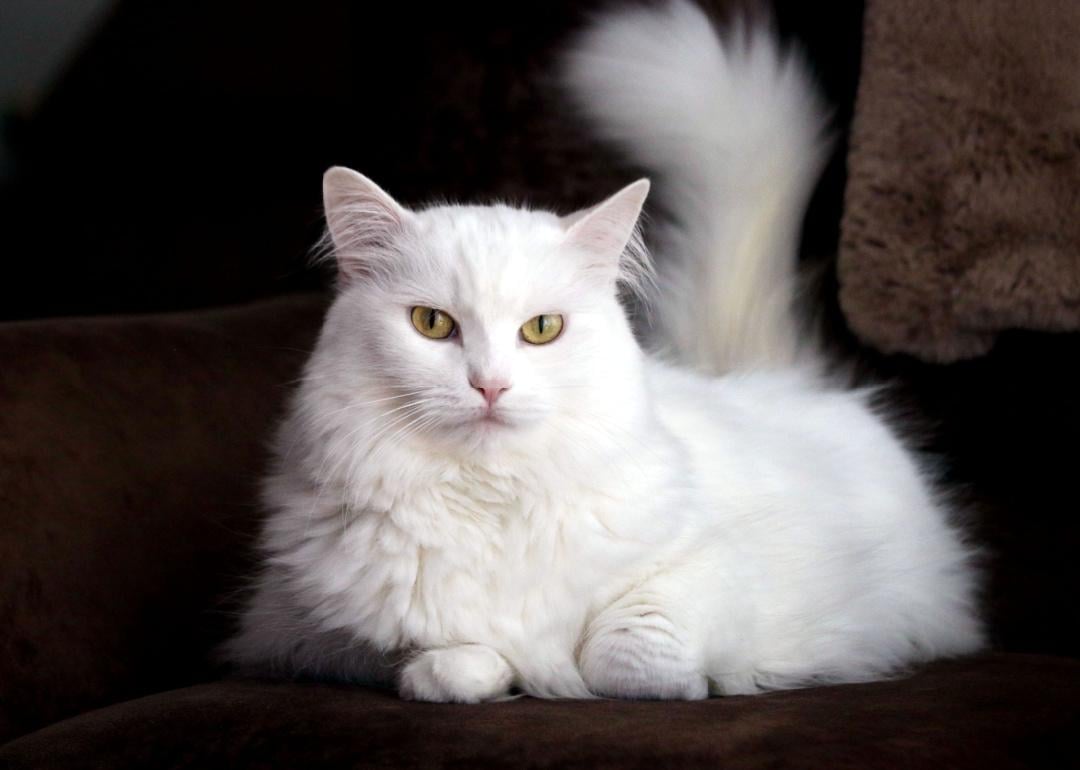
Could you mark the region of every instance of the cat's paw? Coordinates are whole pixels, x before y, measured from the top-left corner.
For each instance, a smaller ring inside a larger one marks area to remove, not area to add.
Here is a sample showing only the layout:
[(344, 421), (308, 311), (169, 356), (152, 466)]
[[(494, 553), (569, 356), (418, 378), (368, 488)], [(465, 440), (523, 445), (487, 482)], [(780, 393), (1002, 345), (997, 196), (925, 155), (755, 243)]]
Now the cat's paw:
[(698, 700), (709, 696), (708, 681), (700, 667), (693, 662), (676, 628), (666, 616), (652, 608), (625, 606), (604, 612), (591, 624), (584, 638), (579, 654), (579, 664), (583, 679), (593, 693), (603, 697), (642, 699), (667, 699)]
[(399, 680), (399, 694), (405, 699), (422, 701), (474, 703), (496, 699), (508, 694), (513, 681), (513, 671), (508, 662), (495, 650), (480, 644), (467, 644), (427, 650), (411, 660), (401, 672)]

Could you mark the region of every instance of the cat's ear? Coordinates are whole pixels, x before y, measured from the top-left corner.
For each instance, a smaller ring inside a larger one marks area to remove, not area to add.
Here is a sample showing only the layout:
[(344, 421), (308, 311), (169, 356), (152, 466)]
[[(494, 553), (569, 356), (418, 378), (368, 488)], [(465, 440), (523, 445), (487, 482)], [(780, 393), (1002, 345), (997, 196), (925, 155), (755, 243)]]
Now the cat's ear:
[(340, 278), (343, 282), (370, 273), (374, 261), (385, 257), (388, 246), (396, 235), (409, 225), (413, 215), (367, 177), (348, 168), (337, 166), (329, 169), (323, 176), (323, 196), (328, 232), (333, 244)]
[(587, 254), (591, 261), (590, 267), (598, 268), (611, 276), (612, 281), (619, 276), (621, 258), (635, 232), (635, 228), (650, 187), (650, 180), (642, 178), (625, 187), (599, 204), (563, 217), (561, 221), (566, 232), (565, 241), (568, 245)]

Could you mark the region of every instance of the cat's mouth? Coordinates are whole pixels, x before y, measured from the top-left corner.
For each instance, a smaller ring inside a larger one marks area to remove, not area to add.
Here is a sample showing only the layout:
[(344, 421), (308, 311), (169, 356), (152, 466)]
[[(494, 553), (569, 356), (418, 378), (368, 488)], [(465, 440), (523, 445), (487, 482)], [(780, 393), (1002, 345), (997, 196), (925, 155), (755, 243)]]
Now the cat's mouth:
[(487, 410), (482, 410), (473, 420), (474, 423), (483, 426), (508, 426), (512, 423), (499, 411), (492, 408)]
[(532, 424), (537, 419), (527, 411), (523, 412), (512, 408), (505, 408), (500, 405), (493, 408), (476, 407), (460, 412), (453, 424), (456, 430), (472, 436), (500, 434), (512, 431), (519, 431)]
[(477, 409), (462, 420), (462, 424), (467, 430), (484, 432), (512, 427), (516, 423), (507, 413), (505, 409), (495, 408), (481, 408)]

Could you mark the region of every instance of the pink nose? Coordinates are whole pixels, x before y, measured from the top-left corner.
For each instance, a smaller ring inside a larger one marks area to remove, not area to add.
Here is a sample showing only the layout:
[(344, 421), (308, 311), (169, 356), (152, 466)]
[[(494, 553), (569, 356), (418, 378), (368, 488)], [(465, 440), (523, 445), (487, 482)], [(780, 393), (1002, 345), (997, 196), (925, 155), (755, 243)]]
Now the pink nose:
[(509, 385), (504, 382), (498, 381), (478, 381), (470, 380), (470, 385), (483, 396), (489, 408), (493, 407), (498, 398), (507, 390), (509, 389)]

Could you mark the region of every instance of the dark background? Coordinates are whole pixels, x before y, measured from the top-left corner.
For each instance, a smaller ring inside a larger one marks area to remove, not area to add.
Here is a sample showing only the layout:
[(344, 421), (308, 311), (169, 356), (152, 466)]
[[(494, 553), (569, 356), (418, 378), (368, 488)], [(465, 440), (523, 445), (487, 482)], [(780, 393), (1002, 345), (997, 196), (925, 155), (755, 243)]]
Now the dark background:
[[(578, 128), (546, 79), (559, 44), (602, 3), (555, 0), (491, 4), (319, 2), (276, 4), (239, 0), (131, 0), (120, 2), (34, 114), (6, 122), (14, 174), (2, 188), (0, 245), (9, 279), (0, 282), (0, 319), (194, 308), (320, 285), (325, 278), (305, 268), (307, 250), (320, 234), (320, 175), (331, 164), (345, 164), (363, 171), (404, 201), (510, 198), (566, 209), (590, 203), (629, 179), (631, 174)], [(826, 13), (811, 12), (807, 3), (789, 0), (776, 4), (779, 28), (808, 48), (838, 114), (837, 125), (847, 126), (856, 83), (861, 3), (831, 2)], [(815, 252), (830, 253), (835, 246), (842, 186), (837, 163), (813, 234)]]
[[(558, 0), (489, 4), (311, 2), (282, 5), (247, 0), (128, 0), (120, 2), (33, 114), (9, 115), (4, 124), (12, 166), (0, 192), (0, 320), (70, 315), (153, 312), (214, 306), (327, 285), (327, 276), (306, 266), (308, 250), (320, 233), (320, 175), (331, 164), (346, 164), (368, 174), (403, 202), (505, 198), (568, 210), (593, 202), (633, 178), (633, 170), (587, 136), (554, 95), (545, 77), (560, 42), (601, 3)], [(987, 597), (996, 642), (1009, 650), (1080, 653), (1075, 604), (1080, 587), (1076, 438), (1080, 433), (1080, 344), (1076, 336), (1012, 332), (984, 359), (945, 367), (860, 350), (837, 311), (831, 261), (835, 251), (843, 202), (845, 139), (857, 87), (862, 6), (856, 0), (775, 2), (779, 30), (805, 48), (836, 111), (837, 151), (812, 204), (804, 239), (804, 256), (825, 266), (819, 297), (835, 347), (872, 377), (895, 383), (893, 398), (923, 430), (917, 441), (938, 456), (991, 566)]]

